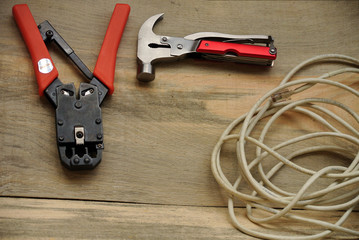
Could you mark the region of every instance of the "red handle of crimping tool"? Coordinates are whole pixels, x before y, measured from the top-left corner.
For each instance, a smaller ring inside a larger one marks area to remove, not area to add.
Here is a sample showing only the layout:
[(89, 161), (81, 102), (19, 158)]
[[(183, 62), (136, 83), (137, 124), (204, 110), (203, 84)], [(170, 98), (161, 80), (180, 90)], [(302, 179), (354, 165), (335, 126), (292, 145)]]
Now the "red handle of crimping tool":
[(114, 91), (114, 79), (116, 59), (117, 52), (119, 45), (129, 14), (130, 10), (130, 6), (126, 4), (116, 4), (115, 8), (108, 26), (104, 40), (101, 48), (95, 68), (93, 73), (95, 77), (99, 79), (109, 90), (108, 94), (112, 94)]
[(218, 54), (223, 55), (227, 53), (234, 53), (238, 56), (249, 57), (262, 58), (266, 59), (275, 60), (276, 58), (276, 54), (271, 54), (269, 50), (271, 48), (264, 46), (251, 45), (243, 44), (224, 42), (222, 42), (210, 41), (202, 40), (199, 46), (196, 51), (201, 53)]
[(42, 38), (35, 21), (33, 17), (27, 4), (20, 4), (13, 6), (12, 11), (16, 22), (31, 56), (33, 65), (39, 88), (39, 94), (41, 97), (44, 93), (44, 91), (52, 82), (58, 76), (58, 72), (54, 65), (47, 48)]

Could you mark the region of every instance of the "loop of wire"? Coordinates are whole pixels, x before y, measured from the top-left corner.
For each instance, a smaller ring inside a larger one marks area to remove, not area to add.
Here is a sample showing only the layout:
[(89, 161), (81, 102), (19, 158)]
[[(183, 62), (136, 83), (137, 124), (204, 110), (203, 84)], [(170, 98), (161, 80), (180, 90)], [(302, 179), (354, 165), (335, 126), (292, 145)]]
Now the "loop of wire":
[[(231, 221), (237, 229), (252, 236), (264, 239), (307, 239), (315, 239), (327, 237), (334, 232), (340, 232), (359, 237), (359, 232), (342, 226), (359, 201), (359, 131), (341, 116), (328, 109), (324, 106), (334, 106), (343, 110), (352, 118), (352, 123), (359, 124), (359, 115), (351, 108), (333, 99), (312, 97), (293, 100), (288, 99), (298, 94), (307, 91), (316, 85), (331, 86), (344, 90), (353, 103), (359, 103), (359, 92), (348, 85), (328, 79), (335, 76), (347, 73), (359, 73), (359, 60), (348, 56), (336, 54), (327, 54), (315, 57), (303, 62), (291, 70), (278, 86), (267, 93), (257, 101), (247, 113), (234, 120), (226, 129), (213, 149), (211, 160), (211, 169), (216, 180), (228, 195), (228, 208)], [(285, 141), (274, 146), (268, 146), (264, 141), (275, 120), (290, 112), (297, 112), (311, 118), (322, 125), (328, 131), (311, 132)], [(248, 228), (236, 217), (233, 200), (240, 200), (246, 204), (246, 214), (250, 221), (260, 225), (282, 218), (290, 219), (318, 226), (322, 229), (320, 233), (284, 236), (279, 232), (275, 234), (262, 232)], [(296, 164), (292, 159), (310, 154), (317, 154), (321, 152), (328, 152), (350, 160), (348, 166), (327, 166), (317, 171)], [(275, 185), (270, 179), (285, 166), (308, 176), (297, 192), (289, 192)], [(236, 142), (236, 159), (239, 169), (239, 176), (233, 184), (229, 181), (221, 167), (221, 150), (224, 144), (229, 141)], [(295, 74), (303, 68), (311, 64), (329, 61), (339, 62), (351, 66), (324, 74), (317, 78), (308, 78), (290, 81)], [(320, 138), (330, 138), (339, 139), (348, 142), (346, 146), (332, 144), (312, 145), (292, 152), (284, 157), (278, 150), (306, 141), (315, 140)], [(298, 209), (320, 211), (337, 211), (341, 210), (342, 216), (334, 223), (299, 215), (292, 209)], [(322, 178), (330, 179), (330, 183), (325, 188), (311, 192), (309, 188)], [(278, 161), (268, 172), (264, 171), (263, 162), (270, 156)], [(250, 159), (246, 154), (246, 147), (250, 144), (256, 145), (255, 156)], [(258, 126), (260, 121), (267, 120), (257, 139), (251, 135)], [(239, 187), (241, 183), (245, 183), (252, 190), (251, 194), (241, 191)], [(253, 213), (254, 209), (266, 212), (268, 217), (256, 217)], [(350, 186), (349, 191), (326, 198), (329, 194), (333, 195), (337, 190)], [(253, 175), (253, 169), (260, 174), (260, 181)], [(240, 127), (239, 133), (234, 131)], [(333, 120), (338, 125), (332, 124)]]

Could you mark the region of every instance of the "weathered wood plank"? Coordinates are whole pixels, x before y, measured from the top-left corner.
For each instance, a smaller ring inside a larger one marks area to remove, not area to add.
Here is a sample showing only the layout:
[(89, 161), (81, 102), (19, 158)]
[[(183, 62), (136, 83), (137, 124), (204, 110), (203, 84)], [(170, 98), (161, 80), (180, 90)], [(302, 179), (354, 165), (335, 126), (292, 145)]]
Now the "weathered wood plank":
[[(278, 84), (280, 80), (294, 65), (307, 58), (318, 54), (335, 52), (359, 57), (358, 47), (359, 35), (359, 1), (328, 2), (304, 1), (255, 1), (159, 1), (127, 1), (132, 8), (119, 50), (117, 59), (114, 95), (107, 99), (102, 106), (105, 137), (105, 149), (102, 163), (94, 171), (72, 172), (60, 167), (55, 138), (54, 110), (45, 98), (39, 98), (35, 79), (29, 55), (11, 14), (11, 6), (20, 1), (2, 1), (0, 5), (0, 71), (1, 75), (0, 88), (0, 153), (0, 196), (18, 196), (104, 200), (145, 203), (221, 206), (226, 205), (210, 172), (209, 162), (212, 149), (219, 136), (228, 123), (248, 110), (255, 100)], [(156, 80), (148, 84), (139, 84), (135, 78), (137, 33), (142, 23), (149, 17), (160, 12), (165, 12), (165, 19), (155, 28), (156, 32), (172, 36), (181, 36), (200, 31), (215, 31), (233, 34), (270, 34), (274, 36), (279, 54), (274, 68), (264, 70), (260, 67), (254, 66), (193, 60), (158, 65)], [(38, 24), (46, 19), (50, 21), (89, 67), (94, 68), (108, 22), (116, 1), (99, 2), (94, 0), (86, 2), (40, 0), (28, 4)], [(61, 78), (65, 82), (74, 82), (77, 87), (83, 79), (71, 63), (58, 53), (56, 47), (51, 47), (51, 53)], [(301, 75), (308, 76), (317, 73), (318, 69), (309, 68)], [(333, 65), (318, 68), (320, 73), (332, 69)], [(291, 132), (291, 127), (280, 133), (282, 137)]]
[[(227, 216), (227, 209), (220, 207), (200, 207), (129, 204), (83, 201), (27, 199), (7, 198), (1, 197), (0, 202), (0, 239), (121, 239), (255, 239), (238, 231), (231, 225)], [(287, 223), (277, 222), (273, 225), (268, 225), (265, 229), (250, 223), (243, 215), (245, 209), (237, 209), (238, 213), (242, 215), (241, 222), (250, 229), (257, 229), (264, 232), (270, 232), (280, 227), (283, 234), (289, 232), (297, 234), (318, 232), (317, 227), (299, 224), (291, 225)], [(359, 213), (355, 212), (343, 226), (359, 229)], [(312, 211), (311, 216), (318, 219), (337, 218), (339, 215), (327, 212), (319, 215)], [(351, 239), (344, 235), (334, 235), (340, 238)]]

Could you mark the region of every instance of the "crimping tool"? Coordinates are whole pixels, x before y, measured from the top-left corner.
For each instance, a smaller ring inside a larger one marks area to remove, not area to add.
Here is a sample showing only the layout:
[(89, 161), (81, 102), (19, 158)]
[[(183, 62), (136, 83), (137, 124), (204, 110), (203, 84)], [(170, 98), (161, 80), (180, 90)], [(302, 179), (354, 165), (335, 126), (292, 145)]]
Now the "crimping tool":
[(153, 65), (158, 62), (177, 60), (187, 56), (199, 56), (207, 59), (223, 61), (229, 61), (262, 65), (272, 66), (273, 62), (276, 58), (277, 54), (277, 50), (274, 46), (274, 41), (271, 36), (261, 35), (234, 35), (212, 32), (200, 32), (189, 35), (183, 38), (157, 35), (153, 32), (153, 28), (156, 23), (163, 18), (163, 13), (152, 16), (146, 20), (140, 28), (138, 36), (137, 59), (138, 66), (137, 75), (137, 79), (141, 81), (152, 81), (155, 77), (155, 73)]
[[(57, 143), (61, 162), (66, 167), (70, 169), (91, 169), (95, 167), (100, 163), (104, 147), (103, 142), (103, 131), (100, 105), (107, 94), (112, 94), (114, 90), (114, 75), (117, 51), (130, 10), (129, 4), (116, 4), (93, 73), (89, 70), (72, 49), (51, 25), (47, 20), (37, 26), (35, 21), (26, 3), (13, 6), (13, 15), (20, 30), (31, 56), (36, 77), (39, 88), (39, 95), (41, 96), (45, 94), (56, 109), (56, 119)], [(89, 83), (81, 83), (77, 98), (74, 83), (64, 84), (59, 80), (57, 71), (47, 49), (45, 43), (49, 43), (53, 41), (64, 52), (89, 80)]]

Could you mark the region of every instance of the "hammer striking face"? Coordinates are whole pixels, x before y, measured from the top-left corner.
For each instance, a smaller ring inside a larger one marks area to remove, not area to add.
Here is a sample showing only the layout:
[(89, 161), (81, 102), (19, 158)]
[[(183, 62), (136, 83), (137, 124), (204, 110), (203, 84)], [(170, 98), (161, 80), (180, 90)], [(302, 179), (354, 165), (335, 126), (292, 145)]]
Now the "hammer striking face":
[(220, 61), (227, 61), (272, 66), (277, 55), (277, 51), (273, 44), (274, 40), (271, 36), (261, 35), (234, 35), (212, 32), (201, 32), (188, 35), (183, 38), (157, 35), (153, 32), (153, 28), (156, 23), (163, 18), (163, 13), (152, 16), (146, 20), (140, 29), (138, 36), (137, 61), (138, 65), (137, 76), (138, 80), (146, 82), (154, 80), (155, 76), (154, 68), (153, 64), (162, 61), (170, 61), (175, 60), (192, 55), (198, 55), (204, 58)]

